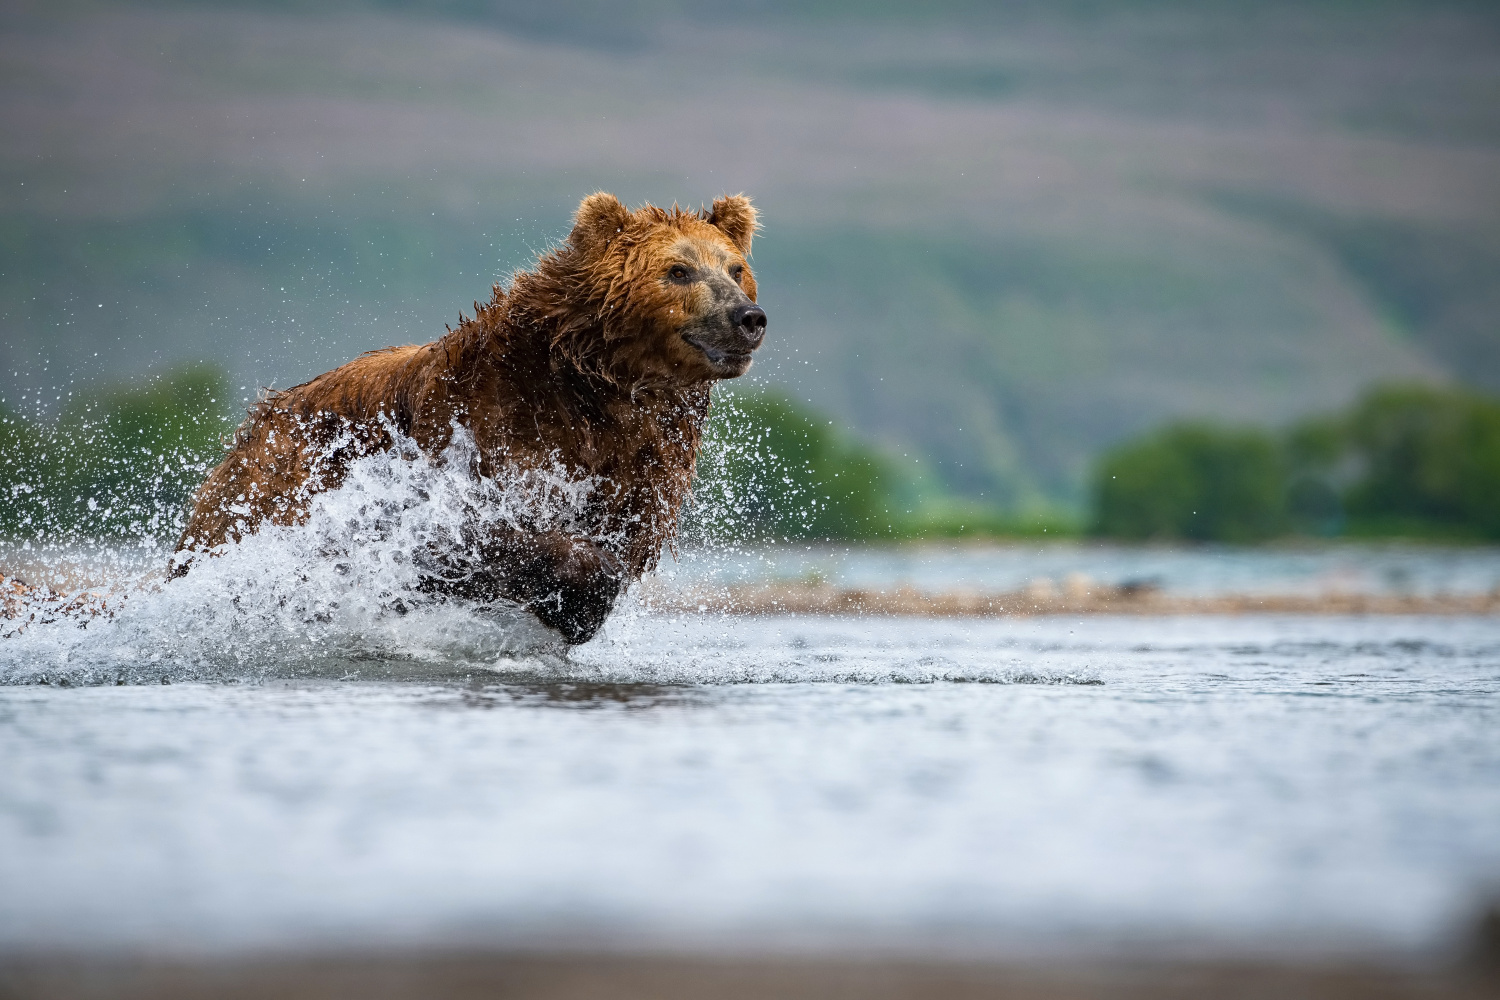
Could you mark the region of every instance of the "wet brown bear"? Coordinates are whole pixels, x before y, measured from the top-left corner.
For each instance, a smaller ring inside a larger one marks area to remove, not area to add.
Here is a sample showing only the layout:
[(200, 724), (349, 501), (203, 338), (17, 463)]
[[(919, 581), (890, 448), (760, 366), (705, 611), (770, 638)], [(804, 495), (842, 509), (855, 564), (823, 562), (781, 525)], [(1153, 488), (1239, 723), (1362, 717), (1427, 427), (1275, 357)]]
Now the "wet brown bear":
[(312, 494), (339, 486), (351, 460), (394, 445), (393, 428), (437, 462), (460, 424), (474, 435), (473, 474), (502, 481), (558, 466), (569, 475), (609, 484), (588, 502), (581, 530), (485, 525), (424, 569), (423, 589), (486, 601), (503, 598), (519, 603), (575, 644), (596, 634), (621, 591), (654, 564), (675, 531), (689, 489), (714, 381), (744, 374), (763, 339), (766, 321), (746, 259), (757, 224), (755, 211), (745, 196), (720, 198), (702, 213), (645, 206), (631, 213), (613, 194), (597, 193), (582, 200), (568, 242), (539, 258), (533, 271), (518, 273), (508, 292), (497, 285), (492, 300), (437, 342), (373, 351), (303, 385), (275, 393), (256, 406), (237, 432), (229, 453), (202, 485), (173, 562), (172, 575), (186, 574), (193, 559), (271, 523), (292, 525), (306, 517)]

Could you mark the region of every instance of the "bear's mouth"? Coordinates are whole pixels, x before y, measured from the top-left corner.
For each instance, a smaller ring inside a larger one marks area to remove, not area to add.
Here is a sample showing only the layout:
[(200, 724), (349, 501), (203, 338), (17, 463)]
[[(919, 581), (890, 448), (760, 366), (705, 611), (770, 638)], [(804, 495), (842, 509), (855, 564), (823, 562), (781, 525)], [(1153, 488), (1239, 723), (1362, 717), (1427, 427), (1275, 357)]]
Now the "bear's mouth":
[(702, 341), (694, 337), (685, 335), (683, 340), (702, 351), (713, 368), (739, 373), (749, 366), (751, 359), (751, 349), (745, 348), (736, 349), (716, 346)]

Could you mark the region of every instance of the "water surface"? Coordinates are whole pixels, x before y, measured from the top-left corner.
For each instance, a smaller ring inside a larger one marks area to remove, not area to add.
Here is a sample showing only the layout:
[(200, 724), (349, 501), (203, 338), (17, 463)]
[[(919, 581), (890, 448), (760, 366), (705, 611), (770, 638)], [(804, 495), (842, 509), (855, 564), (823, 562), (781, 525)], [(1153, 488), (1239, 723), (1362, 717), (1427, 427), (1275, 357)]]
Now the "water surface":
[(1476, 594), (1500, 590), (1500, 547), (1423, 545), (1407, 543), (1307, 543), (1248, 547), (1212, 545), (1136, 546), (1093, 540), (1033, 540), (998, 543), (922, 543), (879, 545), (790, 544), (742, 549), (726, 546), (687, 550), (681, 563), (667, 563), (662, 574), (675, 583), (743, 583), (770, 580), (822, 580), (846, 587), (880, 588), (905, 585), (930, 593), (962, 588), (1009, 592), (1033, 585), (1146, 585), (1176, 596), (1199, 597), (1246, 594), (1296, 595), (1359, 594), (1402, 595)]
[[(508, 626), (418, 616), (409, 646), (389, 646), (401, 624), (351, 640), (285, 643), (264, 617), (234, 633), (225, 619), (33, 633), (0, 649), (0, 845), (0, 947), (240, 948), (353, 944), (640, 943), (678, 947), (859, 946), (1011, 952), (1099, 947), (1421, 951), (1437, 947), (1500, 885), (1500, 625), (1494, 619), (1346, 618), (934, 620), (664, 617), (627, 612), (567, 659), (553, 652), (505, 653), (494, 638), (433, 639)], [(167, 648), (168, 630), (218, 627), (185, 654)], [(254, 656), (223, 653), (238, 635)]]

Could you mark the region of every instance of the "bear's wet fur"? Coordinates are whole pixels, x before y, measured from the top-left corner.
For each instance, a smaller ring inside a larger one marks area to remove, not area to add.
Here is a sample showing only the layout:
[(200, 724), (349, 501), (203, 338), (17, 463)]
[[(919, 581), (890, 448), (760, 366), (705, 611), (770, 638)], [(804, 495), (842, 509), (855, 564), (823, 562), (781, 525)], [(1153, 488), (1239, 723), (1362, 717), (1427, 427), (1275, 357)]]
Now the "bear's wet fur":
[(473, 526), (483, 537), (464, 539), (464, 551), (424, 580), (424, 589), (485, 601), (506, 599), (523, 605), (572, 644), (594, 636), (622, 590), (651, 568), (674, 536), (690, 487), (714, 381), (743, 374), (765, 331), (747, 258), (757, 226), (755, 210), (744, 196), (723, 197), (701, 212), (645, 205), (632, 212), (612, 195), (600, 192), (582, 200), (567, 242), (540, 256), (532, 271), (517, 273), (508, 292), (496, 284), (491, 301), (433, 343), (376, 350), (299, 386), (268, 394), (235, 433), (228, 454), (200, 488), (172, 565), (172, 576), (185, 574), (193, 561), (268, 524), (294, 524), (306, 518), (313, 494), (339, 486), (352, 460), (394, 446), (393, 428), (438, 462), (459, 424), (472, 433), (477, 450), (473, 473), (500, 481), (544, 469), (608, 484), (587, 504), (582, 531)]

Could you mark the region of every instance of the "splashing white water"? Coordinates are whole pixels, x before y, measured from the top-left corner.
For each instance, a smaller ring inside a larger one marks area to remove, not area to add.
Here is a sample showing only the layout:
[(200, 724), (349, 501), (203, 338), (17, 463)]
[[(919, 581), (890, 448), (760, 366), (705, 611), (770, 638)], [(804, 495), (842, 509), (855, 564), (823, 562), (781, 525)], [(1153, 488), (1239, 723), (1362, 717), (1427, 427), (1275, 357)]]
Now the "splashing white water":
[(139, 549), (133, 561), (134, 574), (72, 600), (45, 595), (22, 599), (22, 614), (0, 647), (0, 679), (11, 683), (50, 680), (96, 683), (340, 673), (351, 665), (388, 661), (448, 670), (490, 665), (509, 655), (558, 655), (561, 639), (515, 605), (469, 601), (422, 593), (416, 588), (438, 556), (478, 558), (464, 550), (487, 524), (586, 535), (584, 511), (602, 487), (597, 481), (566, 474), (560, 467), (521, 473), (501, 481), (473, 475), (475, 447), (469, 432), (460, 429), (439, 461), (430, 461), (407, 439), (398, 439), (394, 449), (355, 460), (340, 488), (314, 495), (306, 522), (295, 526), (267, 525), (241, 542), (195, 558), (187, 577), (165, 581), (166, 553), (160, 547)]

